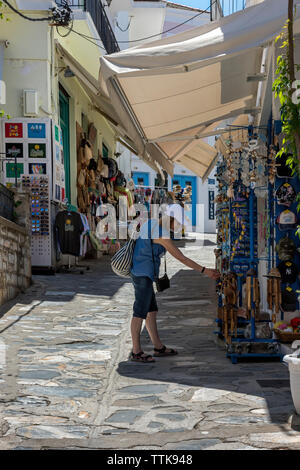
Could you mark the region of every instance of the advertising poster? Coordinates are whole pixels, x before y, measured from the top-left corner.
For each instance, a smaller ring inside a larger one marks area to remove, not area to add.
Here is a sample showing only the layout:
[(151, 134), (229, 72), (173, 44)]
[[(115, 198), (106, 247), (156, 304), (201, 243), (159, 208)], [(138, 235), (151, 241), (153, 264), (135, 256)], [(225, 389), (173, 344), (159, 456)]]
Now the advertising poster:
[(46, 144), (40, 143), (29, 143), (28, 146), (28, 154), (29, 158), (33, 158), (37, 159), (42, 158), (46, 158)]
[(28, 138), (31, 139), (42, 139), (46, 138), (46, 125), (45, 123), (37, 122), (30, 122), (27, 124), (28, 134)]
[(62, 133), (60, 127), (54, 123), (53, 126), (53, 161), (53, 199), (60, 202), (63, 202), (65, 198), (65, 178), (64, 159), (64, 155), (62, 141)]
[[(15, 164), (13, 163), (7, 163), (6, 166), (6, 177), (9, 178), (15, 178)], [(17, 163), (17, 178), (20, 178), (21, 176), (24, 172), (24, 167), (23, 163)]]
[(47, 173), (47, 166), (46, 164), (34, 163), (30, 163), (29, 166), (29, 174), (42, 174), (46, 175)]
[(22, 123), (18, 123), (8, 122), (10, 123), (5, 123), (5, 138), (23, 138), (23, 125)]
[(6, 143), (5, 149), (6, 153), (6, 158), (15, 158), (15, 156), (18, 158), (23, 158), (23, 143)]
[[(7, 162), (4, 166), (5, 170), (2, 175), (1, 181), (4, 185), (15, 186), (14, 158), (15, 154), (18, 161), (17, 172), (18, 184), (20, 184), (20, 179), (22, 175), (37, 174), (48, 174), (50, 177), (52, 173), (51, 144), (51, 120), (48, 118), (18, 118), (13, 121), (4, 119), (0, 121), (0, 134), (4, 137), (0, 143), (0, 151), (6, 154)], [(62, 157), (59, 151), (59, 159)]]

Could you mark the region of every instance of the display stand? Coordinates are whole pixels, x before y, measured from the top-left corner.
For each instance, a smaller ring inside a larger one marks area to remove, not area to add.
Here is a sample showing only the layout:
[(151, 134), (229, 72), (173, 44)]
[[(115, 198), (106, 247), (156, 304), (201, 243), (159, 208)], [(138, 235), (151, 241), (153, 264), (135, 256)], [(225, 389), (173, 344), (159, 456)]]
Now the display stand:
[[(84, 265), (79, 265), (78, 262), (78, 258), (72, 255), (68, 255), (68, 265), (63, 265), (58, 267), (56, 270), (57, 273), (74, 274), (79, 274), (83, 275), (84, 274), (84, 270), (89, 271), (91, 267)], [(71, 263), (71, 257), (74, 258), (74, 264)]]
[[(223, 179), (223, 175), (226, 170), (224, 159), (218, 163), (217, 176), (221, 182), (221, 197), (218, 202), (217, 209), (217, 215), (219, 232), (218, 241), (218, 251), (222, 253), (221, 268), (223, 277), (218, 287), (219, 293), (218, 310), (219, 314), (216, 322), (219, 328), (215, 333), (225, 341), (227, 357), (231, 359), (232, 363), (236, 364), (240, 358), (276, 358), (283, 360), (278, 341), (272, 337), (259, 337), (257, 330), (259, 324), (272, 324), (272, 318), (261, 320), (259, 313), (260, 300), (258, 279), (257, 275), (258, 263), (264, 258), (258, 257), (257, 242), (257, 203), (254, 189), (255, 185), (248, 185), (244, 199), (237, 196), (243, 184), (241, 180), (241, 172), (239, 168), (237, 179), (232, 187), (232, 197), (227, 197), (229, 185)], [(242, 309), (243, 291), (244, 287), (246, 291), (245, 299), (247, 318), (239, 317), (238, 312)], [(250, 174), (254, 168), (253, 157), (249, 153), (249, 166)], [(269, 264), (271, 253), (269, 249), (268, 258)], [(240, 160), (243, 155), (240, 151)], [(268, 191), (267, 185), (264, 190)]]

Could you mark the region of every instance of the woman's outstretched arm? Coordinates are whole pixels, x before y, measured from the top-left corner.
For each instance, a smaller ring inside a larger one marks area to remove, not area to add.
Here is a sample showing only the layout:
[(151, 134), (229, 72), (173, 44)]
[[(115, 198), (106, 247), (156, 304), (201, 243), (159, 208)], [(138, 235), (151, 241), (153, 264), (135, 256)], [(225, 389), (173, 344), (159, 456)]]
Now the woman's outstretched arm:
[[(172, 255), (172, 256), (185, 265), (190, 268), (201, 272), (203, 271), (203, 266), (200, 265), (184, 255), (175, 245), (171, 239), (159, 238), (152, 241), (161, 245)], [(220, 273), (217, 270), (208, 268), (205, 267), (204, 274), (213, 279), (217, 279), (220, 277)]]

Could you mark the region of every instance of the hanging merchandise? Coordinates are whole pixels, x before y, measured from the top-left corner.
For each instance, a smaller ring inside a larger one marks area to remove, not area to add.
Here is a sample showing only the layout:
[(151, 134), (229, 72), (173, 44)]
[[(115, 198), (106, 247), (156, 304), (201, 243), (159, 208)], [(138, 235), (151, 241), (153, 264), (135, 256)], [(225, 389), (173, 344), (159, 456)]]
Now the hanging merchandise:
[(267, 277), (267, 299), (268, 307), (275, 315), (272, 319), (273, 323), (277, 322), (276, 321), (276, 316), (280, 311), (281, 300), (281, 296), (280, 285), (281, 275), (278, 269), (272, 268), (266, 277)]
[(279, 214), (276, 220), (276, 224), (278, 225), (278, 229), (281, 231), (288, 231), (293, 230), (297, 228), (297, 217), (295, 213), (288, 209), (285, 210)]
[(295, 291), (290, 287), (287, 287), (281, 292), (282, 300), (281, 306), (283, 311), (288, 312), (294, 312), (297, 308), (298, 304), (297, 299), (297, 295)]
[(107, 158), (106, 160), (105, 158), (105, 163), (107, 164), (108, 168), (108, 177), (109, 179), (114, 178), (117, 176), (118, 172), (118, 166), (117, 161), (111, 158)]
[(277, 268), (280, 273), (282, 282), (285, 283), (292, 284), (296, 282), (298, 274), (298, 268), (296, 264), (291, 261), (282, 261), (278, 266)]
[(57, 214), (54, 227), (56, 232), (57, 240), (59, 249), (62, 254), (66, 254), (76, 256), (76, 257), (80, 256), (81, 248), (81, 236), (84, 231), (84, 226), (83, 222), (81, 218), (81, 214), (73, 211), (62, 211)]
[(293, 240), (287, 235), (283, 237), (282, 237), (276, 245), (276, 250), (279, 260), (284, 261), (290, 261), (294, 259), (294, 257), (296, 250), (296, 246)]
[[(248, 129), (249, 141), (238, 142), (234, 135), (235, 130), (231, 129), (229, 137), (223, 146), (226, 150), (220, 157), (217, 164), (216, 177), (218, 184), (218, 194), (216, 198), (217, 240), (218, 247), (215, 251), (217, 267), (221, 270), (222, 277), (218, 287), (219, 303), (217, 323), (219, 327), (218, 334), (226, 343), (227, 355), (234, 364), (242, 357), (281, 357), (277, 340), (272, 337), (271, 322), (276, 318), (269, 314), (261, 311), (262, 298), (258, 272), (261, 257), (268, 256), (271, 231), (268, 226), (271, 220), (267, 215), (269, 211), (268, 200), (270, 177), (275, 179), (276, 165), (269, 166), (274, 156), (268, 149), (265, 134), (255, 135), (250, 125)], [(281, 277), (277, 269), (277, 274), (270, 272), (268, 279), (268, 293), (267, 297), (269, 308), (280, 312), (281, 299), (280, 286)]]
[(292, 205), (296, 198), (296, 193), (292, 185), (291, 184), (286, 182), (287, 183), (282, 183), (282, 185), (277, 189), (276, 194), (277, 202), (279, 205), (283, 205), (289, 207)]
[(290, 156), (291, 158), (292, 156), (293, 155), (283, 153), (281, 156), (276, 158), (277, 176), (280, 178), (291, 178), (293, 177), (293, 173), (292, 169), (288, 166), (287, 162)]

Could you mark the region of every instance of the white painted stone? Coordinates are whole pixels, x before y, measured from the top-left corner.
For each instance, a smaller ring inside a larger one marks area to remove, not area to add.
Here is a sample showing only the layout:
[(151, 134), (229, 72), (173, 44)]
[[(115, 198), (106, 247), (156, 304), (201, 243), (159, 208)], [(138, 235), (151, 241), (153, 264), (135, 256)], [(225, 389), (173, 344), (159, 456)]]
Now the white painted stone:
[(208, 402), (218, 400), (218, 399), (231, 393), (230, 391), (216, 389), (208, 388), (202, 388), (195, 391), (190, 401), (193, 402)]
[(300, 433), (295, 431), (287, 431), (289, 432), (284, 432), (264, 433), (250, 434), (250, 440), (254, 442), (265, 442), (283, 444), (291, 444), (295, 443), (300, 445)]
[(97, 361), (103, 361), (111, 359), (111, 354), (109, 351), (97, 350), (88, 350), (84, 351), (80, 350), (82, 351), (71, 351), (65, 352), (66, 356), (76, 359), (86, 360)]
[(64, 356), (60, 355), (55, 355), (51, 356), (46, 356), (39, 359), (38, 362), (52, 363), (69, 362), (70, 360), (70, 359)]

